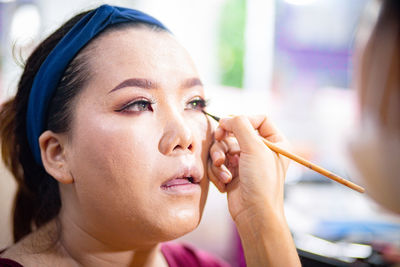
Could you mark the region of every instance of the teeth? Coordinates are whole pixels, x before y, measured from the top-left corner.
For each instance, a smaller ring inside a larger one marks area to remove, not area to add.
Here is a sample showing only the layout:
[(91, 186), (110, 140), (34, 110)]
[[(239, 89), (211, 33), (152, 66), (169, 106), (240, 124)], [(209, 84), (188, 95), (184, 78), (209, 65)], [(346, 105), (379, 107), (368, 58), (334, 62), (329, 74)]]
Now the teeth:
[(187, 177), (187, 178), (190, 183), (194, 183), (194, 181), (193, 177)]

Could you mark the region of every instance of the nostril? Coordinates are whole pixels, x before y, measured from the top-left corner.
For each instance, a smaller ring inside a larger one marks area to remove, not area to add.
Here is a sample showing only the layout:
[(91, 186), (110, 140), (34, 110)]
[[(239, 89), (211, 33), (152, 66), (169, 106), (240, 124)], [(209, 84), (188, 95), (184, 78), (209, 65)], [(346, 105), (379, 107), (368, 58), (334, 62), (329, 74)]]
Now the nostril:
[(175, 151), (189, 151), (193, 152), (195, 148), (195, 143), (193, 139), (192, 132), (186, 127), (179, 127), (174, 123), (169, 126), (165, 131), (160, 140), (158, 145), (159, 147), (159, 151), (164, 154), (167, 155)]
[[(175, 150), (179, 149), (183, 149), (185, 148), (181, 145), (176, 145), (174, 149)], [(187, 148), (188, 150), (192, 150), (193, 147), (191, 143)]]

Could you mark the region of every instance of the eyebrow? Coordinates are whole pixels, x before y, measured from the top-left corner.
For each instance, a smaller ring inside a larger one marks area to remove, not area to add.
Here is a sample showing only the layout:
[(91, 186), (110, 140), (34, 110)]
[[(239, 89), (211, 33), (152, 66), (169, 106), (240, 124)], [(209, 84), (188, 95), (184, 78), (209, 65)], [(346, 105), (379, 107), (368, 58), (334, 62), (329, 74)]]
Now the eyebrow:
[[(153, 81), (148, 79), (138, 78), (131, 78), (125, 80), (112, 89), (109, 93), (113, 92), (122, 88), (129, 87), (137, 87), (145, 89), (155, 89), (160, 87), (157, 83)], [(203, 84), (199, 78), (191, 78), (184, 80), (181, 84), (180, 88), (186, 89), (189, 88), (197, 86), (203, 86)]]
[(191, 78), (184, 80), (183, 84), (182, 82), (181, 88), (185, 89), (197, 86), (203, 86), (203, 84), (199, 78)]

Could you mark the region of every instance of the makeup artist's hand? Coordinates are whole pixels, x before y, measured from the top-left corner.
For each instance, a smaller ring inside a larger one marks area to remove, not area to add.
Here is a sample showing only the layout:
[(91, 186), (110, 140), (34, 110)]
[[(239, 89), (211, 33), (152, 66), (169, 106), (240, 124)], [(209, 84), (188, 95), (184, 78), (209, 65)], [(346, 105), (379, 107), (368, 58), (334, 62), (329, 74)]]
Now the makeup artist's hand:
[(241, 238), (247, 266), (267, 266), (276, 267), (280, 266), (297, 267), (301, 265), (290, 231), (285, 218), (283, 208), (284, 204), (283, 193), (285, 176), (289, 160), (271, 151), (261, 140), (260, 136), (284, 148), (288, 148), (288, 142), (265, 116), (240, 116), (236, 117), (221, 119), (215, 133), (216, 142), (212, 145), (210, 151), (211, 159), (208, 164), (208, 176), (221, 192), (227, 192), (229, 210)]
[(219, 126), (215, 132), (215, 137), (216, 141), (212, 146), (210, 150), (211, 160), (209, 163), (209, 175), (210, 179), (217, 187), (222, 192), (227, 192), (229, 210), (232, 217), (235, 221), (244, 213), (248, 216), (255, 216), (260, 210), (263, 211), (273, 212), (280, 216), (283, 216), (283, 191), (285, 176), (289, 160), (282, 156), (272, 151), (261, 141), (260, 136), (284, 148), (288, 147), (288, 143), (269, 120), (266, 116), (237, 116), (239, 117), (225, 118), (220, 120)]

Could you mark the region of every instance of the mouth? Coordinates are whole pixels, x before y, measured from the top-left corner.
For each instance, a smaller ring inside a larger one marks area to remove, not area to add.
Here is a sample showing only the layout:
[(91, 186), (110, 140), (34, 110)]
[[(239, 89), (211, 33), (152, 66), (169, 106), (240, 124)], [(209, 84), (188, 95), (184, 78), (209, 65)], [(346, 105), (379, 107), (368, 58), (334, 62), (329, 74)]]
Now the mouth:
[(198, 184), (198, 182), (195, 182), (194, 178), (190, 176), (188, 177), (176, 178), (169, 180), (161, 185), (162, 188), (166, 188), (170, 187), (179, 186), (190, 184)]
[(197, 168), (193, 167), (184, 167), (179, 170), (160, 186), (162, 190), (175, 193), (186, 193), (191, 192), (200, 188), (201, 176), (200, 172)]

